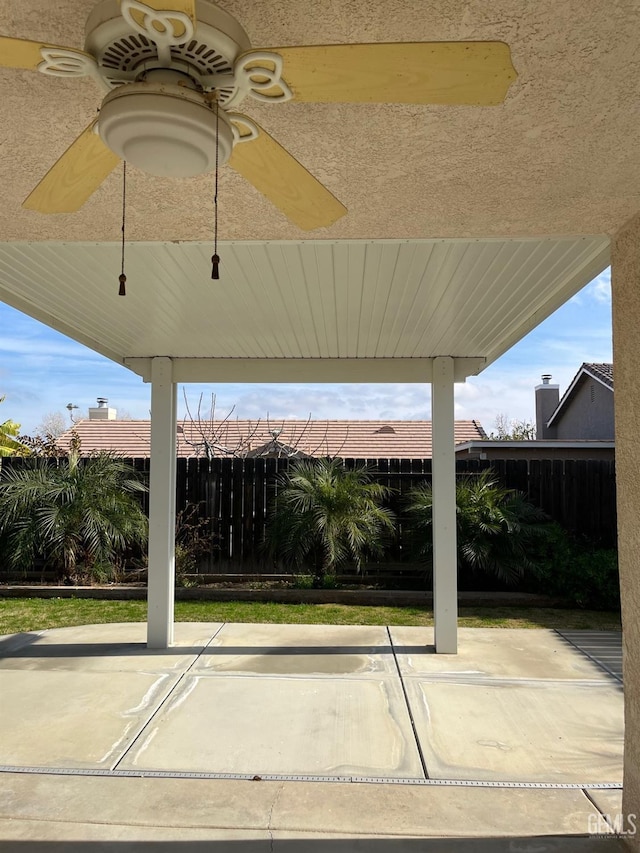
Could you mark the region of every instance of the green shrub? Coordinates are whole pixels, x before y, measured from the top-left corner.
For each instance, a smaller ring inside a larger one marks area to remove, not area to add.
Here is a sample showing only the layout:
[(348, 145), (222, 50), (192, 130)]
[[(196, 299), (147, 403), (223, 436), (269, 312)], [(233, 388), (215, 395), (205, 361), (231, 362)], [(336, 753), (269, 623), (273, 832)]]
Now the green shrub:
[(620, 594), (617, 551), (613, 549), (599, 549), (575, 539), (558, 525), (554, 523), (551, 527), (551, 536), (544, 553), (538, 554), (535, 563), (535, 589), (542, 593), (563, 598), (573, 605), (583, 608), (599, 610), (617, 610), (620, 606)]
[(200, 508), (203, 502), (196, 504), (188, 502), (184, 508), (177, 513), (175, 533), (175, 564), (176, 580), (179, 586), (194, 586), (197, 582), (186, 577), (197, 572), (199, 564), (204, 557), (208, 557), (217, 546), (215, 542), (216, 537), (211, 528), (211, 518), (200, 516)]
[(314, 587), (323, 587), (325, 576), (334, 574), (337, 567), (348, 562), (354, 563), (358, 569), (368, 554), (382, 554), (385, 535), (389, 535), (394, 529), (393, 514), (381, 505), (390, 490), (372, 480), (372, 473), (365, 466), (347, 470), (339, 459), (316, 459), (295, 461), (287, 472), (279, 478), (280, 488), (267, 530), (267, 548), (271, 555), (298, 571), (305, 567), (312, 569)]
[[(514, 585), (535, 566), (532, 556), (543, 544), (549, 535), (548, 518), (545, 513), (527, 501), (522, 493), (503, 487), (494, 472), (489, 469), (477, 475), (468, 475), (458, 479), (456, 487), (456, 524), (458, 569), (477, 575), (490, 575), (509, 585)], [(425, 482), (409, 491), (407, 506), (408, 527), (414, 543), (418, 543), (418, 556), (432, 562), (432, 513), (433, 497), (431, 484)]]
[(29, 569), (40, 556), (67, 581), (84, 581), (95, 572), (101, 580), (120, 569), (123, 556), (130, 545), (144, 546), (147, 536), (147, 519), (141, 508), (137, 495), (147, 490), (134, 468), (112, 454), (102, 453), (82, 460), (76, 452), (71, 452), (67, 458), (58, 461), (40, 458), (27, 459), (23, 466), (3, 470), (0, 482), (0, 532), (9, 566), (19, 570)]

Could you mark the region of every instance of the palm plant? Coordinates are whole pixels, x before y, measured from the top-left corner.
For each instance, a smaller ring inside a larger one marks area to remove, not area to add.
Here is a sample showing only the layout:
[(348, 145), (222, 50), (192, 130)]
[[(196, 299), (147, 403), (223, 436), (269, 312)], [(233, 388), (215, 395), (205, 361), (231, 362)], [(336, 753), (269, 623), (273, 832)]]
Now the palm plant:
[(0, 534), (5, 542), (8, 562), (14, 568), (23, 570), (30, 567), (36, 557), (42, 557), (66, 578), (73, 578), (79, 570), (89, 574), (97, 568), (114, 565), (128, 546), (146, 543), (147, 519), (136, 496), (147, 489), (139, 479), (134, 468), (111, 454), (103, 453), (82, 460), (77, 452), (71, 452), (68, 457), (56, 464), (54, 460), (35, 458), (4, 471), (0, 483)]
[[(534, 567), (530, 555), (540, 541), (549, 535), (548, 518), (544, 512), (527, 501), (522, 493), (503, 487), (492, 470), (486, 470), (478, 475), (469, 475), (458, 480), (456, 488), (456, 523), (458, 564), (459, 568), (468, 567), (472, 572), (490, 574), (511, 585), (522, 577), (525, 571)], [(407, 510), (409, 525), (416, 539), (420, 537), (419, 555), (430, 560), (432, 548), (432, 510), (433, 500), (431, 484), (424, 483), (409, 491)]]
[[(28, 450), (18, 439), (20, 428), (21, 425), (9, 419), (0, 424), (0, 457), (6, 457), (16, 455), (28, 455)], [(0, 397), (0, 403), (4, 402), (5, 396)]]
[(280, 479), (280, 489), (267, 530), (267, 546), (272, 555), (297, 568), (310, 564), (316, 588), (322, 585), (325, 575), (333, 572), (340, 565), (351, 560), (359, 571), (364, 557), (382, 553), (384, 536), (394, 529), (393, 513), (380, 504), (390, 491), (380, 484), (373, 482), (371, 471), (364, 467), (346, 470), (340, 461), (333, 459), (297, 460)]

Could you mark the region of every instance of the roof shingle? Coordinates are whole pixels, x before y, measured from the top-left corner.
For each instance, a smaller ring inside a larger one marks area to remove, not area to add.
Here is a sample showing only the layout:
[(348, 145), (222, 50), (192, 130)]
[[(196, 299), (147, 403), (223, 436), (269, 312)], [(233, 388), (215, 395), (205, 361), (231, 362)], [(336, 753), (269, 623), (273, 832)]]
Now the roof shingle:
[(583, 363), (582, 368), (588, 371), (604, 384), (613, 389), (613, 363)]

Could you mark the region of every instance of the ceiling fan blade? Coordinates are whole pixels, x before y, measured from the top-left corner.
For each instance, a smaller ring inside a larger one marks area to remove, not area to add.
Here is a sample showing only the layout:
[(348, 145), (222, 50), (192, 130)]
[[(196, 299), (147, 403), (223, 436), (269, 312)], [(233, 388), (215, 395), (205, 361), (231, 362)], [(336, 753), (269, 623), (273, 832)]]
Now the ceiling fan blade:
[(111, 151), (94, 131), (95, 119), (79, 136), (58, 160), (23, 203), (24, 208), (45, 213), (69, 213), (77, 211), (103, 182), (120, 161), (120, 158)]
[(142, 0), (143, 5), (157, 12), (163, 13), (166, 12), (178, 12), (186, 15), (191, 19), (194, 29), (197, 25), (196, 8), (195, 0)]
[(94, 62), (93, 57), (81, 50), (57, 46), (46, 43), (13, 38), (0, 35), (0, 67), (4, 67), (37, 70), (44, 60), (42, 51), (47, 50), (55, 52), (61, 51), (66, 54), (74, 54), (92, 63)]
[[(494, 106), (503, 101), (510, 85), (517, 76), (511, 60), (510, 47), (502, 42), (464, 42), (388, 43), (301, 46), (269, 49), (281, 55), (284, 61), (283, 78), (292, 90), (295, 99), (302, 102), (395, 103)], [(243, 55), (250, 56), (253, 50)]]
[(276, 206), (294, 223), (303, 230), (310, 230), (331, 225), (348, 211), (336, 198), (287, 151), (261, 127), (251, 120), (259, 132), (257, 137), (251, 141), (237, 143), (228, 164), (247, 180)]

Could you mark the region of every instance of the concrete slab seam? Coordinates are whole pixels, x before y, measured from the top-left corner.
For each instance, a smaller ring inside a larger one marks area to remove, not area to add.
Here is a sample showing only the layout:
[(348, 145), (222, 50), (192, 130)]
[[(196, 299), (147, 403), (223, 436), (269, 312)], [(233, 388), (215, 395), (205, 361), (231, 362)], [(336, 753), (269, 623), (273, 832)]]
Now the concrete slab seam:
[(270, 808), (266, 829), (269, 836), (270, 846), (270, 851), (274, 851), (275, 840), (273, 834), (273, 814), (281, 794), (284, 789), (284, 782), (282, 782), (277, 789)]
[(425, 779), (429, 779), (429, 774), (426, 762), (418, 735), (411, 707), (396, 652), (389, 626), (385, 626), (389, 642), (405, 702), (406, 707), (410, 722), (417, 750)]
[(220, 632), (226, 623), (222, 623), (201, 650), (194, 658), (189, 665), (181, 674), (173, 686), (167, 693), (164, 698), (144, 723), (123, 752), (111, 768), (112, 772), (118, 771), (118, 767), (130, 752), (151, 723), (174, 694), (176, 690), (196, 663)]
[(604, 812), (602, 808), (599, 806), (594, 798), (590, 793), (588, 789), (584, 788), (583, 792), (586, 798), (603, 818), (607, 825), (611, 827), (612, 832), (616, 832), (616, 827), (612, 823), (610, 815)]

